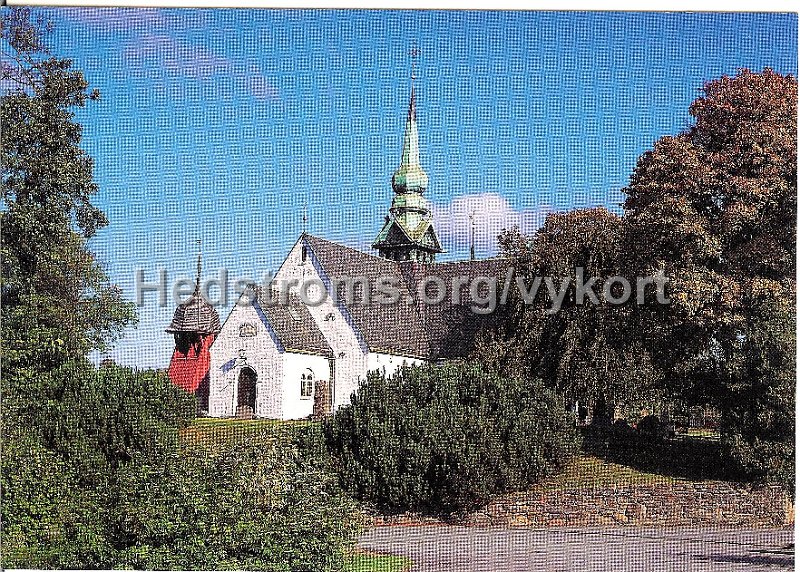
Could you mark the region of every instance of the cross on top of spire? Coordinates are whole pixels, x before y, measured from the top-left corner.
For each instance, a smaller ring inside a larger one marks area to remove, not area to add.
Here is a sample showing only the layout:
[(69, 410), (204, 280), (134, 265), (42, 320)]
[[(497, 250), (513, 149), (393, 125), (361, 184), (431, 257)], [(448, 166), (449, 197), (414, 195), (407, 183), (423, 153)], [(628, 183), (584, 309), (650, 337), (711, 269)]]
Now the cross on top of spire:
[(416, 44), (416, 41), (414, 41), (410, 50), (409, 49), (409, 54), (411, 58), (412, 64), (412, 71), (411, 76), (412, 84), (417, 78), (416, 71), (417, 63), (417, 59), (421, 53), (420, 50)]

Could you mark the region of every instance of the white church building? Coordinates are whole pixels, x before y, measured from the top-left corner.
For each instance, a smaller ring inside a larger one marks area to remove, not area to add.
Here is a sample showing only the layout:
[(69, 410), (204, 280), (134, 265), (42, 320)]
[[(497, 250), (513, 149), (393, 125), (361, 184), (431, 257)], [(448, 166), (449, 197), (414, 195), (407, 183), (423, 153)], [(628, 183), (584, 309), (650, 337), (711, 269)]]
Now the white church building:
[[(391, 208), (373, 244), (377, 256), (303, 233), (278, 269), (268, 290), (254, 285), (247, 290), (220, 327), (206, 329), (213, 333), (203, 406), (211, 417), (257, 417), (279, 419), (298, 419), (331, 412), (348, 403), (369, 370), (383, 370), (389, 375), (401, 366), (468, 356), (477, 332), (493, 317), (472, 311), (469, 289), (456, 286), (456, 296), (449, 289), (437, 304), (421, 299), (420, 288), (431, 282), (451, 286), (454, 277), (479, 280), (503, 275), (507, 264), (502, 258), (443, 263), (434, 259), (442, 251), (427, 200), (423, 195), (429, 179), (421, 167), (415, 93), (412, 87), (400, 165), (392, 177), (393, 197)], [(395, 300), (387, 304), (384, 286), (391, 283)], [(192, 329), (174, 325), (172, 331)]]

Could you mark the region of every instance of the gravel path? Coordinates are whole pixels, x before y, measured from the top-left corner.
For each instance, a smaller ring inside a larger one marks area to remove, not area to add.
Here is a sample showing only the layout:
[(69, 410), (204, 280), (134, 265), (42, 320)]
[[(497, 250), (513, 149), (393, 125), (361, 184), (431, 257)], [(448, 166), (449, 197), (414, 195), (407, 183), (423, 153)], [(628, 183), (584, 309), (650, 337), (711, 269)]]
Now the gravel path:
[(362, 536), (359, 546), (373, 551), (407, 556), (415, 562), (414, 572), (619, 572), (767, 571), (792, 570), (794, 566), (793, 530), (789, 528), (771, 529), (699, 528), (556, 528), (540, 529), (518, 528), (480, 528), (449, 526), (388, 526), (374, 528)]

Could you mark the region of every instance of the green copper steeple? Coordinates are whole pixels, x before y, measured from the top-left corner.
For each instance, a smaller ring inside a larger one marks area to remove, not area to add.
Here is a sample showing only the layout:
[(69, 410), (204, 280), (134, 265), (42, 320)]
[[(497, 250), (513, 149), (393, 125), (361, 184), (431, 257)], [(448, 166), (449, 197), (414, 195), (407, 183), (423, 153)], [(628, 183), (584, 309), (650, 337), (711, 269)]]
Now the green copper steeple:
[(420, 164), (419, 135), (416, 114), (416, 99), (415, 88), (412, 87), (411, 96), (405, 130), (402, 153), (401, 163), (392, 178), (392, 185), (395, 193), (412, 192), (423, 193), (428, 185), (428, 176), (423, 170)]
[(392, 177), (392, 185), (394, 192), (390, 213), (373, 245), (383, 257), (398, 261), (435, 262), (435, 253), (443, 252), (434, 229), (429, 205), (423, 194), (427, 188), (429, 180), (420, 163), (420, 149), (416, 110), (416, 94), (413, 84), (404, 135), (402, 152), (400, 165)]

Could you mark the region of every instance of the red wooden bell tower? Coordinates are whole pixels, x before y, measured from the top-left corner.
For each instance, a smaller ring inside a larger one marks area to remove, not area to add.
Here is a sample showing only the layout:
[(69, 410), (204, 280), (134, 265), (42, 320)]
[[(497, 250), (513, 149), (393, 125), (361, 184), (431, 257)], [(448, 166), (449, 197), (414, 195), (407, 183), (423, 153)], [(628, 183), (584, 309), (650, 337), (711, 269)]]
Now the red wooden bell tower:
[(191, 297), (176, 308), (172, 321), (166, 331), (174, 335), (175, 347), (168, 371), (169, 377), (174, 384), (189, 392), (197, 394), (199, 412), (208, 411), (210, 347), (221, 328), (218, 312), (203, 298), (200, 287), (200, 279), (202, 259), (202, 253), (198, 253), (198, 264), (195, 290)]

